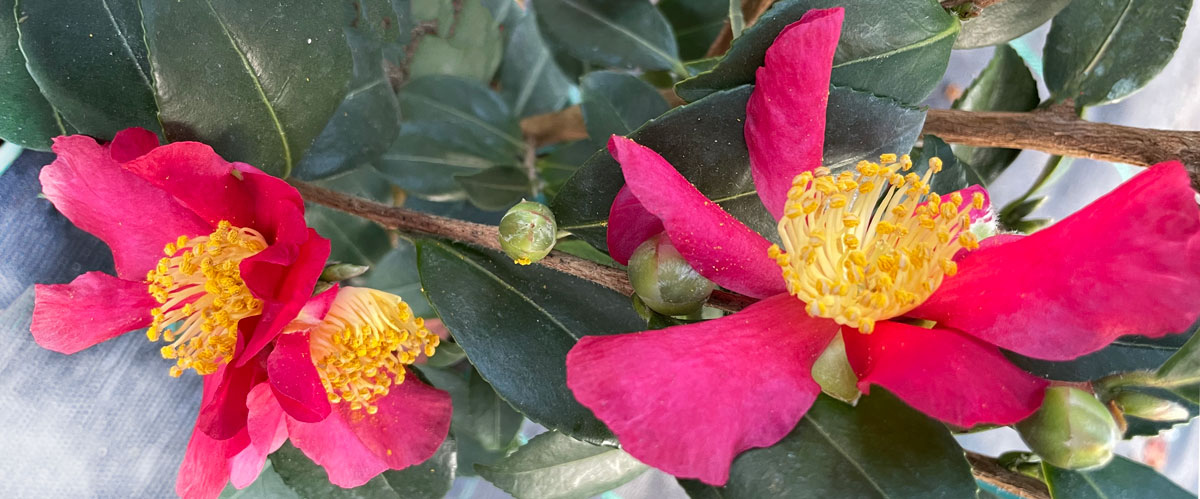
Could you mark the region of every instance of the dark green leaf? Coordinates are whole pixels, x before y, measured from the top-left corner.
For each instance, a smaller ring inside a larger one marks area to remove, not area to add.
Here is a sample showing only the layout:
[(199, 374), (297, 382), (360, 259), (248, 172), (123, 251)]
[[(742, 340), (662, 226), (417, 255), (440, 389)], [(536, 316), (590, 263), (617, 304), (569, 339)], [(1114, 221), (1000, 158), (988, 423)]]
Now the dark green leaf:
[(310, 146), (345, 96), (352, 71), (350, 54), (342, 29), (344, 4), (334, 0), (284, 0), (268, 3), (216, 0), (178, 2), (155, 0), (141, 3), (163, 130), (169, 140), (197, 140), (210, 145), (227, 160), (248, 162), (270, 173), (285, 177)]
[(160, 131), (141, 18), (137, 0), (104, 0), (78, 3), (66, 8), (56, 2), (17, 0), (16, 15), (23, 20), (18, 24), (21, 50), (25, 56), (29, 73), (37, 83), (46, 99), (80, 132), (109, 140), (119, 131), (129, 127), (143, 127), (156, 132)]
[(0, 0), (0, 19), (5, 27), (0, 30), (0, 138), (24, 147), (46, 151), (50, 149), (50, 137), (68, 134), (58, 114), (42, 94), (27, 69), (25, 57), (20, 50), (14, 12), (14, 0)]
[(572, 82), (559, 67), (538, 28), (535, 13), (530, 10), (521, 13), (513, 0), (497, 0), (504, 6), (520, 17), (511, 25), (507, 25), (505, 52), (498, 76), (501, 93), (509, 104), (514, 114), (520, 117), (556, 111), (565, 106), (569, 101)]
[(400, 112), (399, 103), (384, 69), (382, 46), (354, 30), (347, 30), (346, 37), (351, 47), (354, 61), (354, 72), (349, 91), (311, 147), (296, 167), (295, 176), (302, 179), (313, 179), (327, 177), (374, 161), (396, 140), (400, 127)]
[[(1037, 84), (1032, 74), (1016, 51), (1007, 45), (997, 47), (992, 60), (965, 92), (954, 104), (953, 108), (969, 111), (1007, 111), (1020, 112), (1033, 110), (1039, 102)], [(973, 172), (974, 176), (986, 187), (1014, 160), (1020, 151), (1016, 149), (992, 148), (977, 148), (965, 146), (954, 146), (954, 151)]]
[(582, 78), (580, 85), (582, 96), (581, 109), (588, 133), (597, 148), (603, 148), (611, 135), (628, 135), (649, 120), (666, 112), (670, 109), (666, 101), (655, 88), (643, 81), (629, 74), (609, 71), (590, 72)]
[(501, 396), (533, 421), (579, 439), (596, 443), (612, 442), (611, 434), (589, 410), (578, 403), (566, 386), (565, 355), (582, 335), (619, 333), (641, 330), (645, 325), (630, 308), (626, 297), (601, 286), (539, 266), (519, 266), (503, 254), (425, 239), (417, 242), (419, 267), (425, 292), (446, 326), (483, 376), (491, 382)]
[(527, 174), (520, 169), (512, 166), (495, 166), (478, 173), (467, 175), (461, 175), (454, 177), (465, 191), (468, 198), (474, 205), (482, 209), (491, 211), (504, 210), (531, 194), (530, 180)]
[(468, 78), (483, 83), (489, 82), (500, 64), (503, 49), (499, 24), (481, 1), (455, 2), (446, 0), (435, 2), (440, 9), (437, 19), (436, 34), (428, 34), (421, 38), (408, 64), (410, 78), (433, 75), (447, 75)]
[(242, 489), (238, 489), (228, 483), (220, 495), (218, 499), (300, 499), (300, 495), (287, 485), (276, 471), (268, 459), (256, 480), (248, 486)]
[(919, 103), (936, 87), (946, 69), (952, 44), (960, 28), (957, 18), (949, 14), (934, 0), (896, 0), (885, 2), (870, 0), (786, 0), (776, 4), (738, 38), (724, 58), (714, 69), (679, 83), (675, 91), (685, 100), (694, 101), (715, 91), (753, 82), (755, 70), (762, 65), (766, 50), (785, 26), (799, 20), (808, 10), (841, 6), (846, 9), (840, 42), (833, 60), (832, 84), (894, 98), (909, 105)]
[(579, 441), (556, 432), (547, 432), (534, 437), (510, 456), (491, 465), (477, 465), (476, 470), (483, 478), (517, 498), (560, 499), (585, 499), (615, 488), (639, 476), (650, 468), (618, 448), (595, 445)]
[(954, 44), (954, 49), (967, 49), (1002, 44), (1031, 31), (1049, 20), (1066, 6), (1072, 0), (1007, 0), (987, 6), (977, 17), (962, 22), (962, 30)]
[(969, 168), (956, 157), (950, 145), (934, 135), (925, 135), (919, 155), (914, 155), (913, 159), (917, 175), (923, 176), (927, 170), (929, 160), (934, 157), (941, 159), (943, 164), (941, 171), (934, 176), (931, 182), (931, 191), (942, 195), (946, 195), (974, 184), (982, 183), (974, 171)]
[(962, 498), (975, 496), (976, 485), (963, 452), (945, 426), (910, 408), (894, 396), (876, 388), (871, 395), (862, 397), (855, 408), (822, 394), (793, 432), (772, 447), (748, 450), (733, 462), (729, 481), (723, 489), (705, 491), (703, 486), (686, 486), (705, 497), (746, 498), (777, 497), (845, 497), (868, 498), (908, 497), (933, 498)]
[(1029, 358), (1010, 352), (1005, 353), (1014, 363), (1033, 374), (1051, 379), (1063, 381), (1089, 381), (1111, 374), (1132, 371), (1157, 369), (1179, 349), (1189, 337), (1188, 335), (1169, 335), (1161, 338), (1153, 339), (1141, 336), (1127, 336), (1119, 338), (1106, 348), (1070, 361), (1056, 362)]
[(447, 438), (432, 457), (423, 462), (401, 470), (387, 470), (381, 475), (399, 498), (419, 498), (438, 499), (444, 497), (449, 491), (455, 478), (457, 466), (456, 444), (452, 438)]
[(1200, 320), (1187, 333), (1192, 337), (1177, 350), (1156, 372), (1159, 379), (1170, 383), (1183, 385), (1200, 383), (1200, 335), (1196, 335), (1196, 330), (1200, 328)]
[[(319, 234), (331, 241), (332, 247), (329, 258), (334, 261), (375, 267), (377, 262), (392, 248), (386, 231), (374, 222), (339, 211), (314, 204), (308, 204), (305, 217), (309, 226), (317, 230)], [(368, 166), (315, 183), (323, 187), (378, 201), (386, 201), (391, 194), (389, 185), (382, 180), (379, 174)]]
[[(749, 171), (749, 159), (743, 132), (745, 108), (752, 86), (718, 92), (696, 102), (676, 108), (649, 122), (630, 135), (633, 140), (658, 152), (703, 193), (752, 228), (771, 238), (776, 237), (775, 222), (759, 201)], [(833, 86), (829, 94), (823, 164), (835, 170), (848, 168), (862, 159), (877, 157), (880, 153), (908, 151), (923, 123), (925, 113), (901, 105), (892, 100)], [(616, 162), (603, 149), (592, 156), (562, 188), (552, 205), (561, 229), (570, 231), (598, 248), (605, 248), (606, 221), (611, 204), (624, 179)]]
[(1179, 44), (1192, 0), (1089, 0), (1073, 2), (1054, 17), (1044, 50), (1046, 83), (1053, 96), (1062, 99), (1074, 99), (1077, 107), (1091, 106), (1116, 101), (1129, 95), (1141, 88), (1169, 62)]
[(548, 154), (538, 159), (536, 165), (541, 178), (546, 183), (543, 190), (548, 197), (553, 199), (562, 186), (586, 160), (592, 156), (599, 148), (589, 140), (580, 140), (575, 142), (560, 145)]
[(672, 70), (684, 75), (675, 39), (670, 26), (660, 12), (647, 0), (532, 0), (542, 33), (552, 39), (573, 56), (587, 62), (613, 67)]
[(1149, 467), (1120, 456), (1115, 456), (1114, 460), (1105, 467), (1095, 471), (1079, 472), (1060, 469), (1043, 463), (1043, 473), (1052, 497), (1056, 499), (1127, 499), (1144, 498), (1167, 499), (1186, 499), (1195, 497)]
[(300, 497), (306, 499), (394, 499), (398, 496), (388, 483), (382, 476), (377, 476), (361, 486), (351, 489), (345, 489), (329, 482), (328, 476), (324, 469), (316, 465), (301, 451), (288, 442), (269, 457), (275, 471), (287, 487)]
[(523, 420), (522, 416), (497, 395), (491, 386), (479, 376), (477, 371), (471, 370), (465, 374), (458, 370), (423, 367), (419, 371), (426, 376), (434, 386), (446, 391), (451, 395), (453, 407), (451, 430), (457, 441), (457, 474), (466, 476), (474, 475), (474, 463), (490, 464), (503, 457), (518, 445), (516, 438)]
[(452, 341), (447, 341), (443, 340), (438, 346), (434, 356), (428, 359), (427, 364), (431, 367), (440, 368), (444, 368), (452, 366), (460, 362), (466, 358), (465, 351)]
[(557, 242), (554, 249), (560, 251), (593, 261), (608, 266), (618, 268), (624, 268), (608, 255), (596, 249), (582, 240), (572, 238), (563, 240)]
[[(428, 318), (435, 317), (421, 289), (419, 274), (417, 270), (416, 251), (415, 246), (407, 239), (399, 238), (396, 247), (377, 259), (365, 276), (364, 286), (380, 290), (400, 296), (411, 308), (414, 315)], [(438, 347), (438, 353), (442, 352), (443, 347)], [(452, 345), (450, 342), (442, 345)]]
[(720, 33), (728, 17), (729, 0), (664, 0), (658, 3), (658, 7), (673, 28), (680, 55), (686, 61), (703, 58), (710, 46)]

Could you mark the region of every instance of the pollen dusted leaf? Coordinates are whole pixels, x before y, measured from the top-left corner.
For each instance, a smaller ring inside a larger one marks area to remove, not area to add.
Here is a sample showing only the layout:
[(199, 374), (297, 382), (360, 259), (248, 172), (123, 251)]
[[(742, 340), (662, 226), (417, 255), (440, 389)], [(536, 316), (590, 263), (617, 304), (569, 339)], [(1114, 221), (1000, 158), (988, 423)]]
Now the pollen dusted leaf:
[(584, 61), (610, 67), (639, 68), (650, 70), (673, 70), (683, 73), (675, 38), (670, 26), (660, 12), (647, 0), (531, 0), (538, 15), (539, 26), (546, 37), (561, 46), (571, 55)]
[(947, 66), (951, 48), (960, 29), (958, 18), (949, 14), (934, 0), (892, 0), (885, 2), (874, 0), (785, 0), (776, 4), (736, 40), (720, 63), (711, 70), (676, 84), (676, 92), (685, 100), (694, 101), (715, 91), (753, 82), (756, 69), (762, 65), (766, 50), (785, 27), (798, 20), (809, 10), (841, 6), (845, 8), (845, 18), (831, 77), (831, 83), (893, 98), (908, 104), (919, 104), (938, 84)]
[(618, 448), (588, 444), (553, 431), (537, 435), (511, 455), (493, 465), (477, 465), (476, 470), (482, 477), (514, 497), (558, 499), (585, 499), (618, 487), (636, 478), (650, 468)]
[(424, 288), (431, 303), (479, 373), (492, 384), (498, 394), (533, 421), (578, 439), (594, 443), (611, 443), (613, 438), (605, 426), (587, 409), (577, 402), (566, 386), (565, 358), (568, 351), (582, 335), (630, 332), (644, 329), (644, 323), (629, 306), (628, 298), (598, 285), (539, 266), (519, 266), (503, 254), (430, 239), (418, 239), (417, 243), (419, 268)]
[(1106, 466), (1097, 470), (1084, 472), (1063, 470), (1044, 463), (1042, 467), (1043, 475), (1053, 499), (1103, 499), (1114, 498), (1151, 497), (1158, 499), (1186, 499), (1194, 496), (1148, 466), (1118, 455)]
[(15, 0), (0, 0), (0, 18), (4, 27), (0, 32), (0, 138), (24, 147), (44, 151), (50, 151), (50, 137), (69, 134), (58, 113), (41, 93), (36, 83), (27, 70), (26, 61), (19, 48), (16, 18), (7, 14), (13, 11)]
[(141, 127), (160, 132), (154, 92), (138, 0), (101, 0), (78, 3), (66, 9), (56, 2), (20, 0), (16, 6), (17, 17), (23, 19), (18, 25), (21, 50), (27, 60), (27, 68), (47, 101), (57, 109), (68, 122), (82, 133), (109, 141), (117, 132), (130, 127)]
[(1117, 101), (1137, 91), (1159, 73), (1171, 59), (1179, 45), (1192, 0), (1095, 0), (1071, 3), (1054, 17), (1044, 50), (1045, 81), (1053, 96), (1059, 99), (1073, 99), (1078, 108)]
[(793, 432), (773, 446), (744, 452), (733, 462), (729, 481), (725, 487), (717, 488), (690, 481), (681, 481), (692, 498), (838, 497), (887, 498), (891, 497), (962, 498), (975, 496), (976, 484), (962, 450), (944, 426), (909, 407), (886, 391), (877, 389), (852, 407), (822, 394)]
[(962, 21), (962, 31), (954, 43), (954, 49), (967, 49), (1002, 44), (1019, 37), (1037, 28), (1050, 19), (1065, 7), (1072, 0), (1007, 0), (987, 6), (977, 17)]
[(201, 0), (184, 2), (150, 1), (141, 3), (150, 62), (163, 129), (168, 140), (197, 140), (210, 145), (227, 160), (247, 162), (277, 176), (286, 176), (313, 143), (345, 96), (352, 73), (350, 52), (342, 28), (345, 3), (337, 0), (288, 0), (266, 3), (231, 0)]
[[(751, 178), (743, 128), (746, 104), (753, 86), (720, 91), (696, 102), (676, 108), (646, 123), (629, 136), (637, 142), (659, 153), (704, 194), (752, 228), (770, 239), (776, 239), (776, 224), (759, 200)], [(850, 167), (862, 159), (877, 158), (880, 153), (909, 151), (924, 121), (924, 112), (900, 104), (893, 100), (832, 86), (828, 105), (823, 164), (837, 171)], [(594, 155), (567, 181), (551, 205), (561, 229), (570, 231), (599, 249), (606, 248), (606, 222), (612, 202), (624, 181), (620, 168), (607, 152), (601, 151)]]

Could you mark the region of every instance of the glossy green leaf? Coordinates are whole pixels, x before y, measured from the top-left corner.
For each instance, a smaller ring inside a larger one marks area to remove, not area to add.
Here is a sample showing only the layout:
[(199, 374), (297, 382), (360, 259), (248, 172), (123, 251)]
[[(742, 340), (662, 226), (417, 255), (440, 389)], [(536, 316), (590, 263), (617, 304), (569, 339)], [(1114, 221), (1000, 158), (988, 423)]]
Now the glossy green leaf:
[(650, 468), (622, 450), (611, 447), (594, 445), (576, 440), (557, 432), (548, 432), (536, 436), (511, 455), (491, 465), (477, 465), (476, 470), (481, 476), (499, 488), (519, 499), (585, 499), (615, 488), (639, 476)]
[(1001, 44), (1019, 37), (1044, 24), (1065, 7), (1072, 0), (1007, 0), (986, 6), (977, 17), (962, 21), (962, 30), (954, 44), (954, 49), (968, 49)]
[(1200, 321), (1189, 331), (1191, 338), (1185, 343), (1167, 360), (1161, 366), (1157, 371), (1158, 378), (1163, 381), (1181, 385), (1200, 383), (1200, 336), (1194, 332), (1200, 328)]
[(1077, 108), (1117, 101), (1137, 91), (1162, 70), (1172, 57), (1179, 44), (1192, 0), (1086, 0), (1073, 2), (1054, 17), (1044, 50), (1045, 62), (1045, 81), (1053, 96), (1062, 99), (1074, 99)]
[(671, 70), (684, 74), (676, 42), (670, 26), (660, 12), (647, 0), (532, 0), (542, 33), (553, 40), (571, 55), (584, 61), (611, 67), (639, 68), (651, 70)]
[(576, 438), (595, 443), (611, 442), (612, 438), (607, 429), (589, 410), (579, 404), (566, 386), (565, 355), (582, 335), (630, 332), (642, 329), (645, 324), (630, 308), (626, 297), (601, 286), (539, 266), (520, 266), (502, 254), (434, 240), (417, 240), (419, 267), (424, 288), (432, 304), (471, 362), (503, 398), (533, 421)]
[(465, 191), (468, 198), (474, 205), (482, 209), (492, 211), (504, 210), (526, 197), (531, 196), (530, 179), (527, 173), (519, 168), (511, 166), (494, 166), (476, 174), (455, 176), (455, 178)]
[[(1021, 57), (1008, 44), (997, 47), (992, 59), (981, 73), (954, 104), (953, 108), (969, 111), (1004, 111), (1020, 112), (1033, 110), (1039, 103), (1037, 82)], [(1020, 151), (1016, 149), (992, 148), (979, 148), (955, 145), (953, 150), (985, 187), (995, 180), (1005, 168), (1014, 161)]]
[(401, 111), (404, 118), (399, 137), (378, 161), (377, 169), (402, 189), (424, 196), (444, 199), (465, 196), (454, 176), (476, 174), (494, 166), (519, 165), (526, 147), (516, 119), (500, 96), (478, 82), (452, 76), (430, 76), (411, 81), (400, 92)]
[(423, 462), (401, 470), (389, 470), (382, 473), (383, 478), (399, 498), (427, 498), (434, 499), (444, 497), (451, 488), (457, 471), (457, 446), (455, 440), (451, 438), (447, 438), (432, 457)]
[(734, 42), (722, 61), (711, 70), (679, 83), (675, 91), (685, 100), (694, 101), (715, 91), (753, 82), (756, 69), (762, 65), (767, 48), (787, 25), (797, 21), (809, 10), (841, 6), (846, 9), (841, 38), (833, 60), (832, 84), (893, 98), (910, 105), (919, 103), (936, 87), (946, 69), (952, 44), (960, 28), (957, 18), (949, 14), (934, 0), (896, 0), (885, 2), (870, 0), (786, 0), (776, 4)]
[(510, 106), (514, 114), (521, 117), (557, 111), (569, 103), (572, 82), (557, 64), (537, 25), (536, 14), (532, 9), (521, 10), (513, 0), (497, 0), (510, 15), (514, 17), (514, 21), (504, 26), (506, 30), (505, 49), (498, 76), (500, 91)]
[(1103, 468), (1093, 471), (1081, 472), (1064, 470), (1043, 463), (1043, 474), (1052, 498), (1057, 499), (1129, 499), (1144, 498), (1167, 499), (1185, 499), (1195, 497), (1143, 463), (1138, 463), (1122, 456), (1116, 456), (1113, 461)]
[(550, 199), (554, 198), (563, 185), (585, 161), (593, 155), (600, 148), (589, 140), (580, 140), (575, 142), (560, 145), (548, 154), (539, 158), (536, 163), (539, 174), (545, 184), (543, 191)]
[(354, 61), (354, 72), (349, 91), (307, 153), (303, 156), (294, 173), (297, 178), (306, 179), (324, 178), (374, 161), (395, 141), (400, 129), (400, 106), (383, 66), (383, 48), (360, 32), (347, 29), (346, 38), (351, 47)]
[(137, 0), (102, 0), (78, 3), (67, 9), (55, 2), (18, 0), (16, 7), (21, 50), (25, 56), (28, 69), (44, 96), (62, 115), (64, 119), (81, 132), (109, 140), (119, 131), (129, 127), (141, 127), (160, 132), (157, 110), (139, 9)]
[[(375, 260), (363, 279), (363, 286), (380, 290), (400, 296), (411, 308), (414, 316), (430, 318), (435, 317), (421, 289), (419, 274), (417, 270), (416, 249), (410, 240), (398, 238), (396, 246)], [(436, 350), (440, 353), (445, 345), (453, 345), (449, 343), (444, 343)]]
[(272, 174), (286, 176), (316, 139), (346, 94), (352, 71), (350, 53), (342, 29), (344, 3), (333, 0), (284, 0), (268, 3), (216, 0), (190, 1), (148, 0), (141, 3), (152, 71), (163, 129), (169, 141), (196, 140), (210, 145), (227, 160), (248, 162)]
[[(629, 136), (636, 141), (656, 151), (665, 158), (705, 195), (754, 229), (770, 238), (776, 237), (776, 224), (758, 199), (749, 171), (749, 159), (743, 132), (745, 108), (752, 86), (718, 92), (696, 102), (676, 108), (647, 123)], [(878, 157), (880, 153), (909, 151), (923, 123), (924, 113), (891, 100), (834, 86), (829, 99), (823, 164), (835, 170), (848, 168), (862, 159)], [(598, 248), (606, 248), (605, 237), (608, 212), (614, 197), (624, 182), (620, 169), (606, 151), (598, 151), (565, 184), (552, 204), (560, 229), (572, 232)]]
[(482, 83), (489, 82), (500, 64), (503, 50), (499, 24), (481, 1), (458, 2), (440, 1), (441, 10), (435, 33), (423, 35), (416, 45), (416, 49), (408, 63), (408, 70), (411, 78), (433, 75), (449, 75), (472, 79)]
[(688, 61), (703, 58), (711, 45), (721, 31), (728, 17), (729, 0), (663, 0), (658, 3), (658, 7), (673, 28), (680, 55), (684, 61)]
[(41, 93), (36, 83), (27, 70), (25, 58), (19, 47), (14, 10), (14, 0), (0, 0), (0, 18), (5, 26), (0, 32), (0, 138), (24, 147), (45, 151), (50, 149), (51, 137), (67, 134), (67, 130), (56, 111)]
[(287, 441), (275, 452), (271, 454), (269, 458), (274, 470), (288, 488), (298, 496), (305, 499), (394, 499), (398, 496), (383, 476), (376, 476), (361, 486), (351, 489), (346, 489), (329, 482), (328, 476), (324, 469), (314, 463), (300, 450)]
[(735, 460), (726, 486), (718, 489), (691, 482), (684, 486), (693, 497), (727, 498), (731, 499), (768, 497), (949, 498), (975, 497), (976, 485), (963, 452), (945, 426), (910, 408), (894, 396), (876, 387), (854, 407), (822, 395), (790, 434), (774, 446), (746, 451)]
[(586, 74), (581, 80), (580, 85), (582, 96), (581, 112), (589, 135), (598, 148), (604, 148), (611, 135), (628, 135), (649, 120), (658, 116), (670, 109), (666, 101), (656, 89), (647, 83), (629, 74), (609, 71), (599, 71)]
[[(387, 232), (374, 222), (339, 211), (310, 203), (306, 208), (305, 218), (309, 226), (315, 229), (322, 236), (330, 240), (332, 245), (329, 259), (333, 261), (375, 267), (381, 258), (392, 249)], [(317, 185), (334, 190), (377, 201), (387, 201), (391, 194), (390, 188), (377, 172), (367, 166), (332, 178), (317, 182)]]
[(218, 499), (298, 499), (302, 497), (286, 484), (275, 470), (269, 458), (256, 480), (248, 486), (242, 489), (237, 489), (231, 484), (227, 484)]
[(453, 407), (451, 430), (457, 441), (457, 473), (466, 476), (474, 475), (474, 464), (489, 464), (503, 457), (519, 445), (516, 438), (524, 418), (501, 398), (476, 370), (442, 369), (423, 367), (419, 370), (436, 387), (446, 391), (451, 395)]
[(1170, 335), (1155, 339), (1139, 336), (1123, 336), (1105, 348), (1069, 361), (1057, 362), (1029, 358), (1010, 352), (1005, 353), (1015, 364), (1036, 375), (1060, 381), (1090, 381), (1110, 374), (1133, 371), (1159, 369), (1191, 336), (1186, 335)]

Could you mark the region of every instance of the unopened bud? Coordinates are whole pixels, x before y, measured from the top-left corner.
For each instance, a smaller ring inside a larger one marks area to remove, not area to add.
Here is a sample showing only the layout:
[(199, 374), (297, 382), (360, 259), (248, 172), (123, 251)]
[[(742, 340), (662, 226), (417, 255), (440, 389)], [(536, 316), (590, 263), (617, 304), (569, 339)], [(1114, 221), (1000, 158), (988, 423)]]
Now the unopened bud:
[(541, 260), (553, 249), (557, 236), (557, 225), (552, 211), (546, 206), (540, 203), (529, 201), (522, 201), (508, 210), (499, 224), (499, 242), (504, 252), (518, 264), (525, 265)]
[(1140, 392), (1130, 391), (1120, 391), (1112, 399), (1118, 408), (1126, 415), (1153, 421), (1167, 422), (1188, 420), (1190, 412), (1181, 404)]
[(320, 281), (333, 282), (338, 282), (353, 278), (363, 274), (371, 267), (367, 266), (343, 263), (335, 263), (326, 266), (323, 271), (320, 277)]
[(675, 248), (664, 234), (659, 234), (642, 243), (633, 253), (629, 260), (628, 274), (633, 287), (639, 298), (651, 309), (665, 315), (685, 315), (698, 311), (714, 289), (716, 285), (697, 273)]
[(1113, 457), (1112, 447), (1120, 438), (1120, 433), (1116, 422), (1107, 408), (1090, 393), (1074, 388), (1062, 386), (1055, 386), (1047, 389), (1042, 407), (1031, 416), (1015, 425), (1024, 442), (1046, 462), (1060, 468), (1075, 470), (1084, 470), (1099, 467), (1108, 463)]

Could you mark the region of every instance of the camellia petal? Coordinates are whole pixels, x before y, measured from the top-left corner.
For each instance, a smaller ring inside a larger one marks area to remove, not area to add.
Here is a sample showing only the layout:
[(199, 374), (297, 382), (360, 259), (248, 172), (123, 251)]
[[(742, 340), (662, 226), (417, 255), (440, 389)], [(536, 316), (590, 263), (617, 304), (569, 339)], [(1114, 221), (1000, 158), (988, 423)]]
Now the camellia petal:
[(239, 365), (245, 365), (282, 331), (287, 324), (304, 308), (323, 270), (331, 248), (330, 241), (320, 236), (312, 229), (306, 229), (307, 241), (298, 246), (277, 244), (241, 262), (241, 272), (247, 287), (256, 297), (264, 301), (261, 318), (246, 342), (245, 349), (240, 353)]
[(371, 414), (350, 409), (347, 404), (340, 404), (341, 415), (361, 442), (392, 469), (401, 469), (424, 461), (433, 456), (448, 434), (452, 408), (449, 394), (421, 382), (416, 376), (409, 372), (402, 383), (392, 386), (388, 394), (374, 401), (379, 412)]
[(205, 383), (217, 383), (214, 395), (205, 399), (201, 406), (196, 425), (198, 429), (215, 439), (228, 439), (243, 431), (246, 425), (248, 412), (247, 400), (250, 390), (267, 378), (263, 368), (256, 364), (238, 367), (228, 364), (216, 373), (210, 375), (205, 379)]
[[(176, 493), (183, 499), (206, 499), (216, 497), (220, 494), (229, 480), (231, 467), (229, 457), (236, 454), (246, 447), (249, 441), (248, 434), (245, 439), (215, 439), (204, 433), (198, 425), (193, 432), (179, 470), (176, 482)], [(211, 376), (204, 379), (204, 393), (201, 406), (212, 403), (218, 392), (218, 381), (216, 376)]]
[(614, 135), (609, 142), (609, 151), (621, 166), (629, 189), (647, 210), (661, 220), (672, 243), (697, 272), (712, 281), (733, 291), (757, 298), (762, 298), (784, 292), (786, 288), (778, 266), (767, 254), (770, 243), (703, 195), (657, 153), (626, 138)]
[(124, 163), (135, 159), (149, 152), (160, 145), (157, 135), (145, 128), (128, 128), (117, 133), (112, 141), (108, 145), (111, 158), (118, 163)]
[(839, 40), (844, 10), (840, 8), (807, 11), (799, 21), (785, 28), (766, 51), (764, 66), (757, 69), (755, 87), (747, 105), (745, 136), (749, 151), (752, 176), (759, 195), (768, 210), (777, 220), (783, 215), (787, 194), (795, 176), (821, 166), (827, 105), (833, 57)]
[(74, 353), (132, 330), (148, 326), (151, 321), (149, 310), (158, 304), (147, 292), (145, 284), (141, 282), (124, 280), (99, 272), (88, 272), (78, 277), (69, 284), (35, 285), (35, 302), (31, 330), (34, 339), (43, 348), (66, 354)]
[(963, 427), (970, 427), (981, 423), (1010, 424), (1025, 418), (1039, 407), (1048, 382), (1023, 371), (1009, 362), (995, 347), (951, 330), (936, 328), (931, 329), (889, 321), (879, 321), (871, 334), (863, 334), (851, 327), (843, 330), (847, 356), (859, 379), (859, 390), (868, 394), (871, 384), (882, 386), (921, 412), (943, 421)]
[(1122, 335), (1133, 334), (1154, 337), (1185, 331), (1200, 314), (1200, 294), (1194, 293), (1194, 284), (1200, 277), (1200, 212), (1185, 169), (1176, 161), (1153, 166), (1071, 216), (1032, 235), (973, 251), (960, 261), (957, 275), (946, 279), (929, 300), (911, 312), (912, 316), (933, 320), (943, 326), (958, 329), (1000, 347), (1039, 359), (1066, 360), (1098, 350)]
[(260, 474), (268, 455), (278, 449), (287, 439), (287, 430), (284, 417), (284, 413), (276, 401), (268, 383), (261, 383), (250, 391), (247, 401), (249, 412), (247, 420), (247, 434), (251, 444), (230, 459), (230, 482), (238, 489), (244, 488), (254, 482)]
[(41, 170), (40, 179), (43, 191), (57, 209), (77, 226), (101, 239), (112, 249), (117, 275), (122, 278), (140, 280), (162, 258), (164, 245), (181, 235), (194, 236), (210, 233), (213, 228), (169, 195), (148, 182), (123, 170), (106, 149), (87, 136), (76, 135), (56, 138), (53, 147), (58, 158)]
[(567, 355), (567, 384), (580, 402), (591, 410), (617, 434), (624, 449), (639, 460), (676, 476), (695, 478), (717, 486), (726, 483), (733, 458), (746, 449), (771, 445), (790, 432), (821, 391), (809, 372), (813, 363), (840, 328), (834, 321), (809, 317), (799, 301), (784, 293), (761, 301), (733, 315), (704, 322), (639, 333), (584, 337)]
[(610, 256), (616, 261), (626, 266), (635, 249), (643, 242), (664, 230), (661, 220), (644, 208), (627, 186), (623, 186), (616, 196), (610, 209), (608, 220), (607, 245)]
[(120, 166), (126, 170), (140, 177), (165, 192), (214, 227), (223, 219), (238, 227), (257, 227), (252, 204), (254, 197), (243, 180), (231, 173), (234, 168), (207, 145), (196, 142), (175, 142), (157, 148)]
[(279, 404), (288, 415), (302, 422), (318, 422), (326, 418), (331, 411), (327, 394), (316, 369), (311, 355), (307, 333), (303, 332), (282, 334), (276, 338), (274, 348), (268, 356), (267, 369), (270, 385)]

